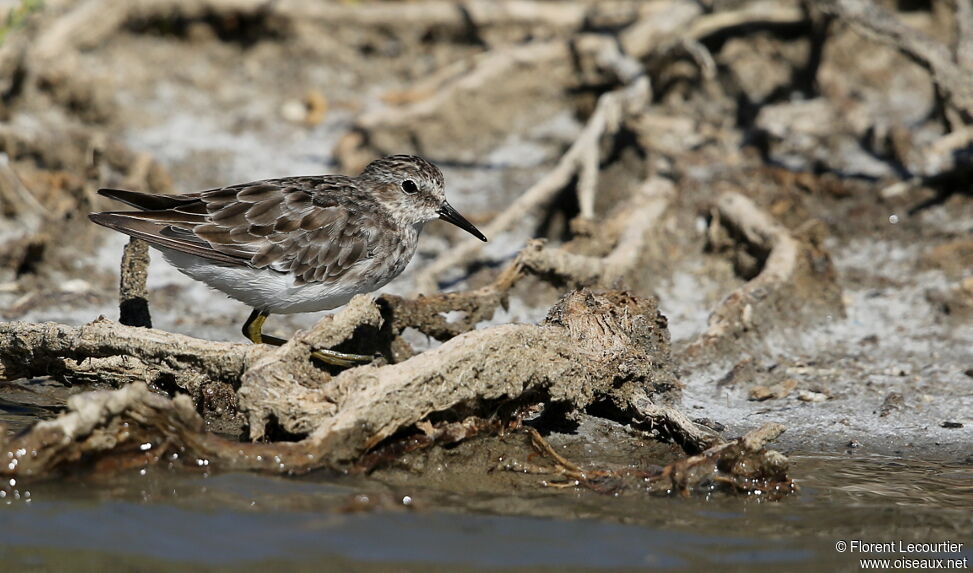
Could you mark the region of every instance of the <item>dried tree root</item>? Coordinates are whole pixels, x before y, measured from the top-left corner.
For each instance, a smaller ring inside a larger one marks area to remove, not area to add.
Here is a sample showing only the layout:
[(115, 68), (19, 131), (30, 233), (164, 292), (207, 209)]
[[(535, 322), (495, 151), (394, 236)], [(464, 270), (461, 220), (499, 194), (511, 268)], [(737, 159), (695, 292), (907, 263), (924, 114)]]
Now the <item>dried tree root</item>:
[[(522, 261), (523, 251), (512, 263), (505, 268), (491, 284), (474, 290), (450, 293), (442, 293), (410, 299), (391, 295), (384, 295), (377, 299), (389, 329), (395, 335), (399, 335), (407, 328), (411, 327), (440, 341), (445, 341), (473, 329), (481, 321), (490, 319), (498, 307), (506, 307), (510, 290), (526, 274)], [(449, 322), (443, 313), (458, 311), (464, 313), (461, 318)]]
[(797, 1), (757, 1), (747, 3), (739, 9), (713, 12), (701, 16), (693, 21), (685, 35), (690, 39), (696, 41), (724, 32), (730, 29), (756, 25), (791, 25), (805, 21), (807, 17)]
[(750, 2), (738, 9), (704, 13), (702, 5), (677, 1), (648, 3), (638, 20), (623, 30), (619, 38), (625, 53), (635, 58), (643, 58), (668, 51), (671, 47), (688, 42), (696, 42), (731, 29), (754, 25), (788, 25), (802, 22), (806, 17), (797, 2)]
[(647, 394), (644, 390), (635, 388), (623, 401), (616, 401), (616, 405), (629, 415), (634, 425), (653, 432), (664, 440), (678, 444), (687, 453), (694, 454), (723, 443), (723, 439), (717, 434), (694, 422), (678, 409), (659, 403)]
[(139, 328), (118, 324), (102, 317), (92, 323), (77, 327), (51, 323), (38, 324), (18, 322), (0, 323), (0, 380), (34, 376), (53, 375), (70, 382), (93, 378), (102, 383), (120, 386), (136, 380), (180, 387), (195, 395), (194, 388), (206, 381), (226, 382), (236, 387), (247, 370), (256, 366), (266, 354), (279, 361), (298, 348), (303, 348), (308, 356), (311, 348), (329, 348), (350, 339), (358, 329), (368, 325), (377, 326), (382, 320), (379, 306), (367, 296), (360, 295), (334, 315), (323, 317), (311, 332), (297, 334), (288, 345), (277, 347), (239, 343), (210, 341), (148, 328)]
[(663, 45), (684, 33), (687, 28), (702, 12), (702, 6), (696, 3), (688, 3), (677, 1), (649, 3), (640, 19), (621, 32), (619, 39), (620, 45), (626, 54), (636, 58), (644, 58)]
[[(378, 305), (369, 296), (357, 295), (336, 315), (325, 317), (309, 331), (296, 333), (287, 343), (267, 353), (242, 375), (237, 396), (240, 409), (248, 415), (251, 438), (261, 439), (268, 421), (272, 415), (285, 430), (297, 434), (308, 434), (316, 428), (322, 418), (333, 415), (337, 408), (335, 400), (326, 390), (330, 377), (311, 362), (311, 352), (318, 348), (331, 348), (351, 337), (358, 328), (366, 327), (379, 328), (383, 321)], [(355, 372), (363, 367), (350, 369)]]
[(205, 423), (195, 410), (192, 401), (184, 395), (169, 399), (150, 391), (144, 383), (136, 382), (118, 390), (85, 392), (68, 398), (68, 410), (55, 419), (38, 423), (25, 433), (8, 438), (5, 432), (0, 432), (0, 454), (3, 458), (0, 475), (6, 478), (41, 478), (54, 476), (61, 472), (93, 467), (95, 471), (157, 463), (164, 457), (197, 467), (217, 466), (223, 469), (254, 470), (278, 473), (299, 473), (322, 466), (323, 451), (313, 449), (307, 441), (269, 444), (250, 444), (226, 439), (205, 430)]
[(71, 381), (92, 379), (119, 386), (135, 381), (166, 385), (171, 382), (193, 394), (198, 386), (209, 381), (221, 381), (236, 384), (248, 365), (268, 349), (260, 346), (206, 341), (187, 336), (149, 329), (126, 326), (101, 318), (91, 323), (78, 327), (49, 323), (0, 323), (0, 379), (51, 375)]
[[(583, 291), (565, 296), (542, 325), (504, 325), (465, 333), (402, 363), (385, 366), (364, 366), (344, 371), (328, 381), (305, 377), (289, 362), (266, 362), (267, 368), (256, 367), (246, 374), (240, 389), (240, 409), (248, 413), (252, 437), (260, 438), (271, 415), (288, 431), (302, 434), (315, 427), (311, 437), (329, 443), (328, 449), (337, 460), (350, 460), (401, 428), (410, 426), (432, 414), (462, 405), (489, 418), (496, 403), (507, 401), (562, 402), (579, 409), (601, 398), (624, 403), (638, 386), (660, 394), (671, 392), (677, 385), (668, 368), (668, 334), (654, 301), (614, 292), (596, 295)], [(291, 398), (312, 390), (318, 398), (310, 402)], [(291, 353), (286, 344), (279, 352)], [(303, 361), (298, 352), (294, 360)]]
[[(500, 403), (553, 402), (580, 408), (602, 399), (626, 403), (652, 417), (645, 404), (650, 392), (665, 395), (675, 386), (668, 358), (668, 335), (654, 302), (615, 292), (597, 295), (580, 290), (562, 299), (542, 325), (508, 325), (467, 333), (404, 363), (382, 367), (366, 366), (347, 370), (335, 377), (294, 375), (289, 357), (317, 333), (281, 348), (282, 358), (272, 368), (255, 366), (245, 379), (244, 386), (261, 390), (264, 412), (272, 411), (285, 426), (288, 412), (298, 412), (314, 430), (301, 442), (249, 445), (226, 440), (206, 432), (190, 400), (184, 396), (170, 400), (152, 393), (139, 381), (116, 391), (89, 392), (71, 397), (68, 412), (0, 445), (10, 463), (0, 468), (1, 475), (17, 477), (47, 475), (72, 463), (102, 459), (109, 465), (129, 456), (133, 463), (150, 463), (169, 450), (179, 453), (187, 462), (233, 469), (256, 469), (279, 472), (300, 472), (319, 467), (343, 467), (399, 430), (419, 423), (429, 415), (457, 408), (483, 418), (491, 417)], [(359, 297), (336, 330), (355, 324), (355, 317), (378, 321), (377, 309), (365, 299)], [(315, 405), (290, 398), (303, 395), (297, 384), (316, 391), (321, 396)], [(91, 340), (60, 337), (53, 333), (54, 338), (90, 351)], [(257, 409), (250, 409), (251, 420), (258, 435), (263, 422)], [(153, 330), (114, 326), (122, 332), (137, 332), (144, 337)], [(241, 390), (241, 403), (256, 397)], [(93, 330), (109, 324), (104, 321), (83, 328)]]
[(824, 320), (828, 314), (839, 318), (845, 314), (834, 270), (826, 253), (808, 242), (800, 240), (770, 215), (759, 208), (748, 198), (738, 193), (728, 192), (719, 197), (716, 205), (719, 221), (739, 236), (739, 240), (757, 250), (767, 254), (761, 271), (757, 276), (726, 297), (710, 316), (708, 328), (685, 350), (685, 356), (691, 359), (716, 352), (722, 355), (733, 349), (743, 350), (767, 338), (754, 335), (773, 329), (778, 322), (792, 322), (795, 315), (805, 317), (811, 322)]

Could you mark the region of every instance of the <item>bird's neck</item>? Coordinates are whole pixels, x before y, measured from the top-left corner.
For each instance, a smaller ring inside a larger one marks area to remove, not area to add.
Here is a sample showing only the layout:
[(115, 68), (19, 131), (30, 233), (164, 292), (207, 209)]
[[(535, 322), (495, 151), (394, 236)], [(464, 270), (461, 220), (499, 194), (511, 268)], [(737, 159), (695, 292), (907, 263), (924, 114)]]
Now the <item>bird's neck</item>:
[(416, 223), (414, 217), (406, 216), (409, 214), (393, 209), (387, 209), (387, 215), (393, 224), (404, 232), (415, 235), (417, 238), (419, 231), (420, 233), (425, 223), (425, 222)]

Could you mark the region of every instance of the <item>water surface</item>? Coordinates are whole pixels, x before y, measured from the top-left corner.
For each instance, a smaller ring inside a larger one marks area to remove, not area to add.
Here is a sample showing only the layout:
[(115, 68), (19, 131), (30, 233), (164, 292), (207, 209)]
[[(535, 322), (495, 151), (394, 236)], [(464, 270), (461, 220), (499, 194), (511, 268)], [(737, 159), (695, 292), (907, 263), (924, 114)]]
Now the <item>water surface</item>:
[(938, 554), (943, 558), (973, 558), (973, 467), (968, 463), (939, 463), (874, 456), (792, 454), (792, 472), (800, 486), (800, 493), (778, 502), (717, 495), (706, 498), (652, 498), (634, 494), (606, 496), (586, 491), (541, 489), (485, 499), (438, 490), (385, 485), (380, 479), (315, 474), (294, 479), (239, 473), (211, 475), (155, 468), (99, 479), (70, 479), (16, 487), (17, 496), (9, 494), (0, 510), (0, 569), (22, 571), (123, 569), (149, 571), (177, 568), (196, 571), (340, 571), (647, 570), (694, 570), (718, 566), (729, 569), (810, 571), (822, 569), (859, 570), (858, 558), (915, 556), (840, 553), (834, 548), (839, 541), (964, 542), (961, 552)]

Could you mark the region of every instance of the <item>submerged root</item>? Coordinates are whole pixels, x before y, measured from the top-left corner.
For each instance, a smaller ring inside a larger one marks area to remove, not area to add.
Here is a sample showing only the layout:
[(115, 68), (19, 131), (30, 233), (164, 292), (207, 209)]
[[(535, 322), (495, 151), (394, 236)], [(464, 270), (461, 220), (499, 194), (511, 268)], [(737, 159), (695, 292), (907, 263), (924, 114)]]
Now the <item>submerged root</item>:
[(558, 481), (543, 481), (543, 485), (556, 488), (568, 488), (583, 487), (600, 493), (617, 494), (629, 491), (641, 491), (658, 495), (709, 493), (720, 491), (764, 496), (769, 499), (775, 499), (794, 491), (796, 486), (787, 476), (787, 459), (778, 452), (765, 449), (765, 445), (779, 436), (785, 430), (780, 424), (768, 424), (740, 438), (714, 446), (696, 455), (682, 459), (662, 467), (648, 468), (586, 469), (561, 455), (533, 428), (526, 428), (531, 443), (538, 453), (552, 462), (552, 466), (505, 461), (497, 469), (559, 476)]

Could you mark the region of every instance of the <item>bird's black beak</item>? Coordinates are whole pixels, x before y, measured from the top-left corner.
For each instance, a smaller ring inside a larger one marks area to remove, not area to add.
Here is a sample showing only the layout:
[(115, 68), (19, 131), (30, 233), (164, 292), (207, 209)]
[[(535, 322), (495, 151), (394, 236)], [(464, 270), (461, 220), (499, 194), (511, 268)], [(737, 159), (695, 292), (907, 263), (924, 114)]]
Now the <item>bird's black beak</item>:
[(450, 205), (444, 201), (441, 206), (438, 212), (440, 219), (451, 223), (468, 232), (482, 241), (486, 242), (487, 238), (471, 223), (458, 212)]

